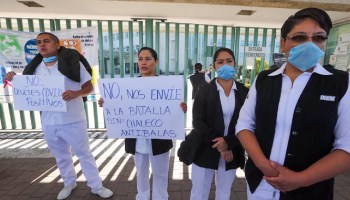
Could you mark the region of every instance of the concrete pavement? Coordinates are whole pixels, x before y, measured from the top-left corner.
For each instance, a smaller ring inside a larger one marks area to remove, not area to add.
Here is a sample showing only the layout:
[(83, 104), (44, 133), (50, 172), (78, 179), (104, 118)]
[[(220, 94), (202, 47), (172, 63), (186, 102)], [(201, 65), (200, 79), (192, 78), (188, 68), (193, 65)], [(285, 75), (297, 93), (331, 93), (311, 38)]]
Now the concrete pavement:
[[(28, 133), (0, 133), (0, 200), (45, 200), (56, 199), (57, 194), (63, 186), (62, 180), (59, 175), (54, 159), (49, 151), (45, 142), (42, 138), (42, 133), (38, 132)], [(90, 132), (90, 145), (98, 166), (105, 186), (111, 189), (116, 194), (110, 199), (127, 200), (135, 199), (136, 191), (136, 171), (133, 158), (124, 152), (124, 144), (122, 139), (105, 139), (104, 132), (95, 132)], [(180, 141), (176, 141), (171, 154), (169, 176), (169, 200), (188, 200), (191, 188), (191, 179), (190, 181), (191, 168), (180, 162), (176, 156), (176, 151), (179, 146)], [(76, 157), (74, 157), (75, 168), (78, 175), (78, 186), (73, 192), (69, 199), (72, 200), (85, 200), (102, 199), (95, 195), (91, 194), (81, 170), (79, 163)], [(350, 171), (336, 178), (335, 194), (335, 200), (350, 200)], [(232, 188), (231, 199), (238, 200), (246, 200), (246, 187), (244, 175), (243, 171), (238, 171), (235, 181)], [(213, 182), (210, 199), (214, 199), (215, 187)]]

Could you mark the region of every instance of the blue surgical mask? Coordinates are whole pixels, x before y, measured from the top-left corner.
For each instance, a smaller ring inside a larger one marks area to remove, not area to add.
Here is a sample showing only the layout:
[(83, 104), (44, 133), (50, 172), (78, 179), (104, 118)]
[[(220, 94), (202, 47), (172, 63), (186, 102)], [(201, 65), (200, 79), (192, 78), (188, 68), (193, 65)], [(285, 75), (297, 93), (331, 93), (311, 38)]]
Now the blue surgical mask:
[(58, 58), (57, 56), (53, 56), (49, 57), (43, 58), (43, 61), (46, 63), (48, 63), (56, 61)]
[(312, 42), (306, 42), (292, 48), (289, 53), (288, 60), (289, 63), (298, 68), (302, 71), (305, 71), (313, 67), (318, 63), (319, 63), (320, 59), (324, 56), (325, 52), (323, 51), (316, 45)]
[(223, 65), (217, 70), (218, 76), (219, 77), (222, 79), (227, 80), (231, 79), (235, 74), (235, 69), (230, 65), (226, 64), (224, 65)]

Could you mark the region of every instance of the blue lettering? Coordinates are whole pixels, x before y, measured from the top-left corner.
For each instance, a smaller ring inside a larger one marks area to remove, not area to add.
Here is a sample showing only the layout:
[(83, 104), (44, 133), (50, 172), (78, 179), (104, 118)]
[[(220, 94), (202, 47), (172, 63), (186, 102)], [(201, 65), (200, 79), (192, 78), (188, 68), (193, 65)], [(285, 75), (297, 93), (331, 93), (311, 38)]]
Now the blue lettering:
[(151, 99), (154, 100), (181, 100), (181, 89), (162, 89), (160, 90), (156, 89), (152, 89), (151, 92)]
[(106, 116), (112, 115), (111, 114), (111, 113), (107, 107), (106, 109)]
[(108, 124), (122, 124), (124, 120), (119, 118), (109, 117), (107, 117), (107, 120)]
[(131, 99), (129, 98), (134, 99), (145, 99), (145, 95), (143, 94), (141, 90), (133, 90), (129, 91), (128, 89), (126, 90), (128, 98)]
[(129, 130), (121, 130), (121, 136), (131, 136), (130, 131), (133, 131), (131, 130), (127, 131)]
[(40, 92), (38, 90), (22, 89), (17, 88), (13, 88), (13, 94), (16, 95), (31, 96), (40, 96)]
[(47, 97), (61, 97), (63, 93), (62, 89), (58, 88), (43, 88), (42, 91), (42, 96)]
[(41, 101), (36, 101), (32, 99), (29, 97), (26, 98), (27, 104), (29, 106), (40, 106), (41, 105)]
[(114, 115), (123, 115), (123, 112), (121, 108), (117, 109), (115, 108), (113, 109), (114, 111)]
[(114, 99), (118, 98), (120, 94), (120, 90), (119, 85), (115, 82), (114, 81), (111, 85), (111, 83), (107, 83), (107, 84), (106, 86), (104, 82), (102, 86), (103, 88), (104, 93), (104, 98), (107, 98), (107, 94), (109, 99)]
[(175, 135), (174, 130), (158, 130), (160, 129), (155, 130), (151, 129), (152, 130), (144, 129), (130, 129), (126, 130), (122, 129), (121, 132), (121, 136), (124, 137), (136, 137), (140, 138), (143, 137), (148, 138), (152, 137), (157, 138), (176, 138), (176, 133)]
[(161, 127), (163, 124), (161, 120), (162, 119), (146, 119), (142, 120), (134, 119), (136, 120), (130, 119), (129, 118), (126, 122), (127, 127), (130, 128), (135, 128), (152, 127)]
[(27, 85), (34, 86), (35, 85), (36, 87), (39, 83), (39, 78), (36, 76), (26, 76), (26, 81)]
[(170, 109), (167, 105), (164, 109), (164, 107), (159, 107), (141, 106), (136, 106), (132, 107), (129, 107), (129, 113), (131, 116), (140, 115), (138, 116), (147, 115), (164, 115), (168, 114), (171, 115)]

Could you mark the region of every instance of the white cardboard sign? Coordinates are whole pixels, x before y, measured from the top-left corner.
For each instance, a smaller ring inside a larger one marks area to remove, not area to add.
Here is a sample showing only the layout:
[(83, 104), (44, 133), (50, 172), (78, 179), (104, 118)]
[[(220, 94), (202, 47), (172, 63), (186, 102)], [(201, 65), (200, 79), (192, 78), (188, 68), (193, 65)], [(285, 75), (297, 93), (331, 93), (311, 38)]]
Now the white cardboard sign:
[(53, 111), (66, 112), (67, 110), (66, 102), (63, 100), (62, 95), (65, 90), (64, 80), (64, 76), (54, 76), (32, 75), (15, 75), (12, 84), (13, 90), (14, 106), (15, 110), (20, 110), (43, 111)]
[(104, 114), (107, 130), (107, 135), (111, 138), (141, 138), (174, 139), (178, 139), (183, 140), (185, 136), (184, 114), (179, 104), (183, 101), (183, 83), (184, 81), (182, 76), (166, 76), (160, 77), (155, 77), (124, 78), (104, 79), (98, 80), (99, 89), (104, 102)]

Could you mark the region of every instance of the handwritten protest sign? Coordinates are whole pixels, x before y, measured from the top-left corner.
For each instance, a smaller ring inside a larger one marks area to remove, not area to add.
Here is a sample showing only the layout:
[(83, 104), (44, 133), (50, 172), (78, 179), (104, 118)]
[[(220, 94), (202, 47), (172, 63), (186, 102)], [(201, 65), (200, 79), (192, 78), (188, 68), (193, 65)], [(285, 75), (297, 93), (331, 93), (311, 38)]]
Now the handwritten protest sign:
[[(12, 98), (9, 98), (10, 92), (7, 87), (3, 88), (3, 81), (1, 80), (7, 72), (12, 71), (16, 72), (18, 74), (22, 74), (23, 71), (27, 64), (31, 62), (35, 56), (39, 53), (38, 48), (36, 45), (36, 37), (41, 32), (30, 32), (16, 31), (0, 28), (0, 102), (12, 102)], [(92, 68), (92, 83), (95, 87), (97, 83), (97, 79), (99, 76), (98, 44), (98, 29), (95, 25), (91, 27), (77, 28), (54, 31), (50, 32), (56, 35), (59, 39), (60, 46), (63, 46), (70, 49), (74, 49), (80, 52), (85, 57)], [(95, 93), (94, 91), (86, 97), (92, 100), (95, 98)]]
[(48, 76), (26, 75), (16, 75), (12, 81), (14, 102), (14, 108), (17, 110), (45, 111), (56, 111), (65, 112), (67, 111), (66, 102), (62, 99), (62, 95), (65, 90), (64, 83), (64, 76)]
[(104, 100), (104, 115), (107, 128), (107, 135), (111, 138), (146, 138), (169, 139), (179, 139), (183, 140), (185, 136), (184, 125), (184, 114), (179, 105), (183, 100), (183, 76), (167, 76), (165, 77), (151, 77), (133, 78), (111, 79), (100, 79), (98, 82), (101, 96)]

